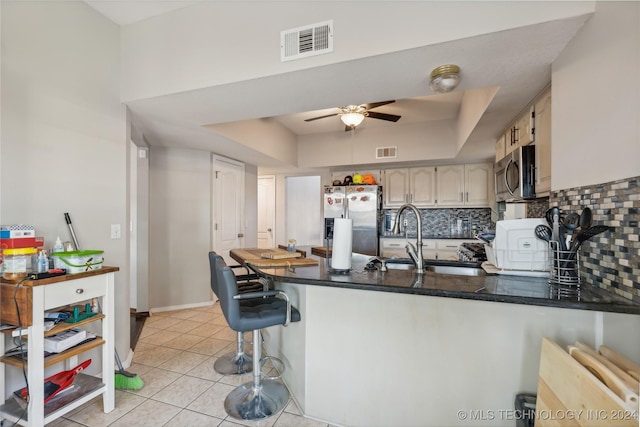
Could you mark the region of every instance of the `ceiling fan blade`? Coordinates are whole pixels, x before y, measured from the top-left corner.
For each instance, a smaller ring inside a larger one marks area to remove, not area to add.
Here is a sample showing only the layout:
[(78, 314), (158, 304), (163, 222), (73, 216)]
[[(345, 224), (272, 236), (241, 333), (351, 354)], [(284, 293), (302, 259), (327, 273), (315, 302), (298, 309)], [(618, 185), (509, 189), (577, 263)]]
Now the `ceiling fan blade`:
[(339, 113), (336, 113), (332, 114), (316, 117), (308, 119), (303, 120), (307, 122), (308, 122), (316, 120), (325, 118), (332, 117), (339, 115)]
[(368, 117), (378, 119), (389, 121), (396, 122), (401, 118), (401, 116), (383, 113), (378, 112), (368, 111)]
[(364, 104), (363, 107), (368, 110), (375, 108), (395, 102), (395, 100), (389, 100), (387, 101), (378, 102), (374, 103)]

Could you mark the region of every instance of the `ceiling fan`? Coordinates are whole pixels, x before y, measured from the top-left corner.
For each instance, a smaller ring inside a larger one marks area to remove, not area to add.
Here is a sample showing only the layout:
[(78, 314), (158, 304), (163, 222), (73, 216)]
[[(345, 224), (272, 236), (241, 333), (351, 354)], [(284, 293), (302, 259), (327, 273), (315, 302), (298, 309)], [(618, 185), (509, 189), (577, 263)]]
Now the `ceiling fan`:
[(339, 107), (340, 112), (307, 119), (304, 120), (307, 122), (330, 117), (339, 116), (345, 125), (345, 131), (353, 130), (367, 117), (389, 121), (397, 122), (402, 116), (372, 111), (371, 110), (378, 107), (393, 103), (396, 101), (394, 100), (358, 105), (351, 105)]

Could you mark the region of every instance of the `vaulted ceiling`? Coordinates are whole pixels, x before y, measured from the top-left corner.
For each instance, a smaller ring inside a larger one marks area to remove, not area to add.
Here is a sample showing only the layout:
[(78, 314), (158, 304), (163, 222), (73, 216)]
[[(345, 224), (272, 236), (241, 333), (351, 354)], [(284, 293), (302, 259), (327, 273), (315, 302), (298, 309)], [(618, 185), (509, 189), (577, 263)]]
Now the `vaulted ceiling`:
[[(338, 146), (364, 139), (398, 141), (418, 128), (428, 132), (433, 122), (453, 129), (449, 159), (454, 162), (491, 159), (494, 154), (494, 143), (501, 131), (551, 79), (551, 64), (589, 16), (582, 15), (502, 31), (267, 77), (127, 102), (135, 125), (150, 145), (184, 147), (207, 150), (214, 146), (217, 153), (253, 164), (270, 171), (330, 166), (321, 161), (314, 165), (318, 145)], [(397, 123), (367, 118), (354, 132), (347, 132), (337, 116), (306, 123), (307, 118), (334, 113), (338, 106), (382, 101), (393, 98), (396, 102), (375, 110), (403, 116)], [(463, 81), (457, 91), (447, 94), (435, 94), (427, 88), (430, 70), (424, 67), (426, 57), (434, 64), (455, 63), (462, 68)], [(87, 1), (90, 5), (120, 24), (127, 24), (140, 17), (126, 6), (131, 2)], [(288, 141), (297, 148), (287, 155), (278, 154), (267, 142), (277, 140), (279, 145)], [(184, 7), (193, 2), (163, 2), (167, 8)], [(476, 108), (477, 118), (463, 117), (465, 109)], [(356, 158), (341, 161), (343, 166), (359, 163)], [(291, 87), (305, 87), (305, 92), (291, 91)], [(163, 13), (150, 8), (149, 15)], [(425, 158), (416, 160), (443, 160)]]

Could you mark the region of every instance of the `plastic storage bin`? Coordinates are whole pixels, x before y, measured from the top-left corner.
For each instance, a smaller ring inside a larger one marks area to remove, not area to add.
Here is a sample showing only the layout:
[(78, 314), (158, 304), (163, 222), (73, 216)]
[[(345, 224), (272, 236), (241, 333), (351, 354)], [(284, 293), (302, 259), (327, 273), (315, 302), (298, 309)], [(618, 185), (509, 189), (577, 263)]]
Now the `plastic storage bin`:
[(33, 269), (33, 258), (37, 251), (37, 248), (19, 248), (15, 249), (4, 249), (2, 252), (2, 275), (4, 279), (12, 280), (21, 279), (27, 276)]
[(103, 255), (104, 251), (100, 250), (83, 250), (79, 251), (59, 252), (53, 253), (50, 255), (61, 262), (55, 264), (60, 266), (61, 268), (65, 268), (70, 274), (96, 270), (101, 268), (104, 260)]

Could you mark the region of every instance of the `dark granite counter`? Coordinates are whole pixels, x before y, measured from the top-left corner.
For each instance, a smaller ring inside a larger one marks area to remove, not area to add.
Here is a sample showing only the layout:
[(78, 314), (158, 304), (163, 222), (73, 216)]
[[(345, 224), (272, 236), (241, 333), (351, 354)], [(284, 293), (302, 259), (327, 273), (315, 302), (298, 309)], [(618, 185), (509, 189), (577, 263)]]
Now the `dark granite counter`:
[[(412, 271), (392, 270), (385, 272), (364, 269), (371, 256), (354, 254), (352, 260), (352, 270), (347, 273), (330, 273), (330, 260), (312, 255), (308, 257), (318, 260), (318, 265), (292, 268), (259, 268), (251, 266), (257, 273), (273, 281), (376, 291), (456, 298), (508, 303), (546, 306), (572, 309), (635, 314), (640, 314), (640, 306), (631, 301), (589, 285), (582, 285), (579, 292), (565, 288), (549, 285), (546, 278), (499, 275), (466, 276), (434, 273), (429, 271), (422, 275), (416, 274)], [(477, 266), (477, 264), (459, 263), (463, 265)]]

